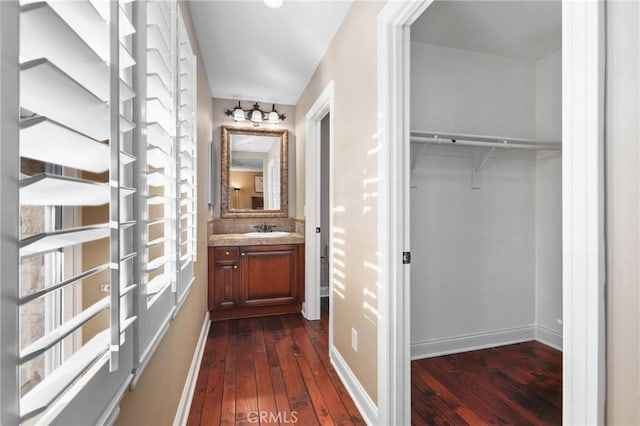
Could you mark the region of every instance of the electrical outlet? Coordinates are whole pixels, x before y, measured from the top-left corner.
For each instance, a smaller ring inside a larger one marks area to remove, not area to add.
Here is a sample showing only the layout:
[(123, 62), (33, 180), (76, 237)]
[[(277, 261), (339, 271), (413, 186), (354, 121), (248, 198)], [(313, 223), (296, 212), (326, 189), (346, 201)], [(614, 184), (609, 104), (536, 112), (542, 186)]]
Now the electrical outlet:
[(352, 334), (351, 332), (352, 338), (352, 348), (357, 354), (358, 350), (358, 334), (356, 329), (354, 328), (352, 328)]

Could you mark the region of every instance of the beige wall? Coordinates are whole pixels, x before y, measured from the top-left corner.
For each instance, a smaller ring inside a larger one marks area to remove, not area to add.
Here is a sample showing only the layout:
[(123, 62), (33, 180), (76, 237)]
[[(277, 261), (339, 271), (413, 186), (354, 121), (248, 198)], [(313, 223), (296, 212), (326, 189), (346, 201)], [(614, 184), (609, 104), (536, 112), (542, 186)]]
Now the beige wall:
[[(252, 209), (252, 197), (264, 197), (264, 192), (258, 193), (254, 191), (255, 185), (255, 176), (262, 176), (262, 172), (231, 171), (230, 178), (231, 186), (241, 188), (238, 192), (238, 204), (234, 205), (233, 199), (231, 205), (233, 208), (246, 209)], [(232, 197), (235, 191), (231, 191)]]
[[(116, 422), (119, 425), (168, 425), (173, 423), (188, 371), (207, 309), (207, 242), (206, 223), (208, 219), (206, 185), (208, 169), (207, 156), (207, 145), (210, 140), (213, 128), (211, 96), (205, 70), (202, 62), (198, 60), (197, 106), (198, 120), (197, 140), (198, 160), (197, 164), (198, 200), (198, 243), (195, 281), (185, 302), (175, 319), (171, 323), (167, 333), (149, 362), (134, 390), (126, 393), (120, 405), (121, 412)], [(200, 54), (188, 7), (185, 2), (180, 2), (195, 53), (200, 59)]]
[[(377, 402), (377, 315), (376, 311), (377, 273), (372, 265), (377, 265), (377, 200), (376, 196), (377, 158), (375, 153), (377, 124), (377, 63), (377, 17), (385, 2), (359, 2), (354, 3), (316, 71), (296, 105), (296, 163), (303, 166), (305, 158), (305, 115), (330, 81), (334, 80), (335, 100), (334, 125), (334, 227), (335, 267), (340, 277), (334, 280), (334, 325), (333, 336), (335, 346), (374, 402)], [(297, 199), (301, 200), (296, 211), (296, 218), (304, 218), (304, 170), (299, 165), (296, 176)], [(351, 327), (358, 331), (358, 353), (351, 349)]]
[[(216, 201), (213, 210), (213, 218), (220, 218), (220, 187), (221, 183), (220, 166), (221, 126), (232, 126), (247, 127), (248, 123), (235, 123), (231, 117), (224, 115), (227, 109), (232, 109), (237, 106), (238, 100), (234, 99), (213, 98), (213, 140), (216, 150), (215, 189)], [(289, 217), (295, 217), (297, 204), (296, 199), (296, 170), (300, 163), (296, 163), (296, 147), (295, 106), (290, 105), (276, 104), (276, 108), (278, 112), (285, 115), (286, 119), (281, 123), (277, 125), (272, 125), (266, 124), (260, 127), (271, 129), (287, 129), (289, 132), (288, 136), (289, 156), (289, 189), (288, 193)], [(251, 108), (256, 101), (254, 98), (247, 100), (240, 100), (242, 108), (247, 109)], [(273, 104), (266, 102), (261, 102), (257, 100), (262, 110), (270, 110)], [(298, 199), (303, 205), (304, 201), (304, 197)], [(304, 167), (304, 160), (301, 166)]]
[(640, 31), (640, 7), (636, 1), (608, 0), (607, 5), (607, 78), (606, 141), (606, 169), (607, 295), (607, 364), (606, 423), (612, 425), (640, 425), (640, 317), (639, 313), (640, 249), (639, 205), (640, 201), (640, 152), (639, 148), (640, 132), (638, 120), (640, 116)]

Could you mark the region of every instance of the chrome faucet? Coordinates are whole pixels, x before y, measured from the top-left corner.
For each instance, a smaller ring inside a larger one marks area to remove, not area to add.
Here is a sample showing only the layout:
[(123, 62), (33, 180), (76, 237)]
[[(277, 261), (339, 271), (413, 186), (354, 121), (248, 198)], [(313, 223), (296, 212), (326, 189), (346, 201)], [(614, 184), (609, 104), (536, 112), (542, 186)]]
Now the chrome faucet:
[(255, 225), (254, 228), (259, 232), (265, 232), (263, 233), (269, 232), (273, 232), (273, 228), (277, 227), (277, 225), (268, 225), (265, 221), (263, 225)]

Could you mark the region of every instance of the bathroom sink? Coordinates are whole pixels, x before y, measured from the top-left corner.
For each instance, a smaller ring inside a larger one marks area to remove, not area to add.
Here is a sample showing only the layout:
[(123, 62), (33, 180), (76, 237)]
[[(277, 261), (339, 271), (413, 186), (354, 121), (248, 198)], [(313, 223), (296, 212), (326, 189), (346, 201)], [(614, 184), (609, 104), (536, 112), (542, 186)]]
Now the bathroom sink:
[(275, 231), (273, 232), (253, 232), (245, 233), (244, 235), (251, 238), (275, 238), (288, 236), (290, 234), (289, 232)]

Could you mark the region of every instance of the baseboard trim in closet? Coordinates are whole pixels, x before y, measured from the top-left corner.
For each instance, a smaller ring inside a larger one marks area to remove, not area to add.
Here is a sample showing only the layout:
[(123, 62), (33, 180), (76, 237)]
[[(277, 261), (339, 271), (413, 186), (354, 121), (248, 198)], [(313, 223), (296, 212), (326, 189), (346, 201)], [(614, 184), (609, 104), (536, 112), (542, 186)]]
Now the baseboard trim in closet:
[(539, 342), (558, 350), (561, 351), (563, 350), (563, 334), (540, 325), (536, 325), (535, 338)]
[(469, 351), (530, 341), (536, 339), (536, 328), (533, 324), (529, 326), (519, 327), (472, 334), (447, 338), (436, 339), (420, 342), (411, 343), (411, 359), (415, 360)]

